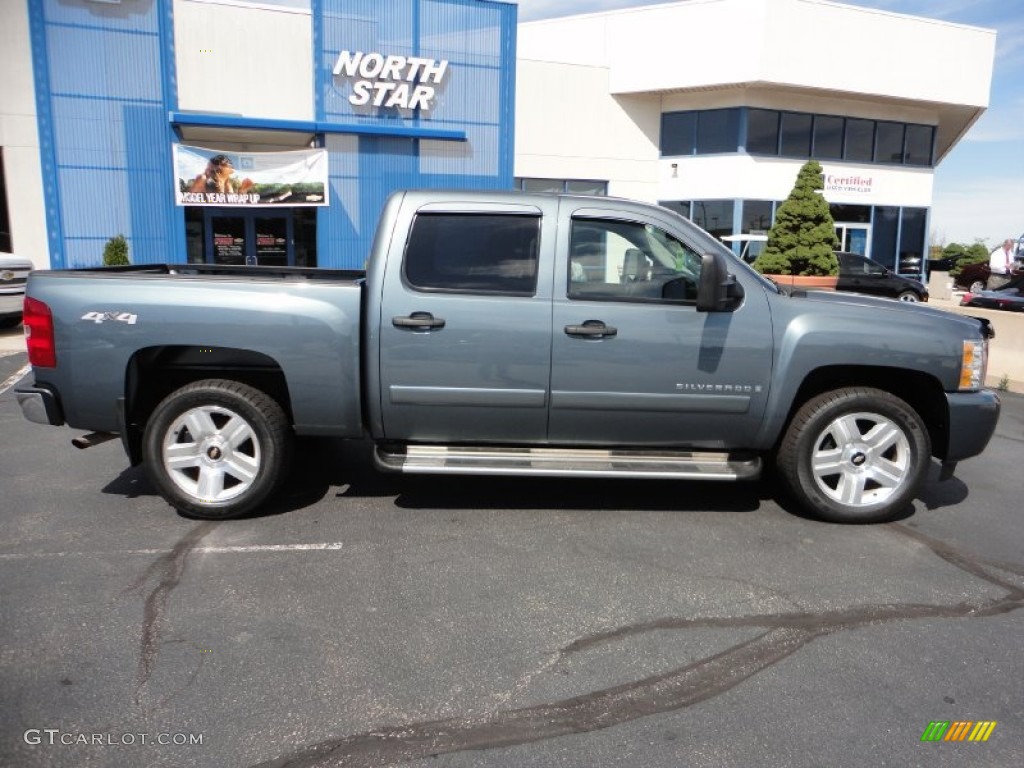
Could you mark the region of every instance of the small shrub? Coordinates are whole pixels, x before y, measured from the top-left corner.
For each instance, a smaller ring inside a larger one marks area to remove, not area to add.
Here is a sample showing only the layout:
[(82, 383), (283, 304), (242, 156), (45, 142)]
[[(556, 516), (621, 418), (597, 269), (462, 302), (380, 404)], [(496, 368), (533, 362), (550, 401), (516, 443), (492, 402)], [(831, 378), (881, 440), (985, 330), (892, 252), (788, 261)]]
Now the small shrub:
[(963, 266), (987, 262), (989, 258), (989, 248), (981, 241), (975, 241), (971, 246), (958, 243), (950, 243), (943, 251), (943, 255), (957, 260), (950, 272), (950, 276), (955, 277), (959, 275)]
[(123, 235), (119, 234), (107, 241), (103, 253), (103, 266), (125, 266), (130, 264), (127, 241)]

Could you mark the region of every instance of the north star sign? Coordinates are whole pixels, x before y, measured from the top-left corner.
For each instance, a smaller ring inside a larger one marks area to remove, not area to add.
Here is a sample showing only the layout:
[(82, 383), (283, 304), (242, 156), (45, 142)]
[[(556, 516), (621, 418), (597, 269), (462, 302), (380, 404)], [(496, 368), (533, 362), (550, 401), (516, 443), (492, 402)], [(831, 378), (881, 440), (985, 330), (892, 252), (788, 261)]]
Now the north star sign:
[(354, 82), (349, 100), (353, 106), (371, 105), (376, 107), (430, 110), (433, 105), (437, 85), (441, 84), (448, 70), (448, 61), (392, 55), (385, 56), (375, 52), (370, 53), (343, 51), (339, 54), (333, 69), (333, 75), (359, 79)]

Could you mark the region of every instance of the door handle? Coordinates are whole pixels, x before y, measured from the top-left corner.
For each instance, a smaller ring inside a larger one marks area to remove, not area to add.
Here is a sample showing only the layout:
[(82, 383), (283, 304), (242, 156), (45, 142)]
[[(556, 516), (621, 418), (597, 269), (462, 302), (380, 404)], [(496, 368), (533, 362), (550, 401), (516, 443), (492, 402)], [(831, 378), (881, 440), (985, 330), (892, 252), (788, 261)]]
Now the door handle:
[(392, 318), (392, 324), (397, 328), (406, 328), (414, 330), (431, 330), (445, 328), (445, 320), (441, 318), (435, 318), (430, 312), (414, 312), (408, 316), (397, 316)]
[(617, 329), (597, 320), (588, 320), (580, 325), (569, 325), (565, 326), (564, 330), (567, 335), (575, 337), (588, 338), (600, 338), (613, 337), (617, 335)]

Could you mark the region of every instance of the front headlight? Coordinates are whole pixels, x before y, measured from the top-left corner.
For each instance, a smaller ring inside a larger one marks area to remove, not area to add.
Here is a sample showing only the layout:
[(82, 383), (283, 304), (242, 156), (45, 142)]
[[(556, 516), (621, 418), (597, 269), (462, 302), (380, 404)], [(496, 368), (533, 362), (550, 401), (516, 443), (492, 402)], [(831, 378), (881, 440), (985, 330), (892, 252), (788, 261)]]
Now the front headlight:
[(961, 369), (959, 387), (960, 391), (972, 391), (981, 389), (984, 384), (987, 370), (988, 340), (964, 340), (963, 345)]

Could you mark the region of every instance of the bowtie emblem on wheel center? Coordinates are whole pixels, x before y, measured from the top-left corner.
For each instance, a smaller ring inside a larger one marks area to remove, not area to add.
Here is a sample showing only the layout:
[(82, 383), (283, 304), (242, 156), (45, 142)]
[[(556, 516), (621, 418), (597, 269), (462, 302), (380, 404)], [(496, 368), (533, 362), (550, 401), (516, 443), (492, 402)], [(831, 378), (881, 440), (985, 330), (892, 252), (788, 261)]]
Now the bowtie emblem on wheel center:
[(860, 467), (864, 465), (867, 460), (866, 455), (862, 452), (858, 451), (852, 455), (850, 460), (852, 464), (856, 467)]
[(208, 462), (219, 462), (225, 459), (228, 451), (227, 447), (221, 439), (217, 438), (214, 438), (205, 440), (202, 447), (202, 453)]

